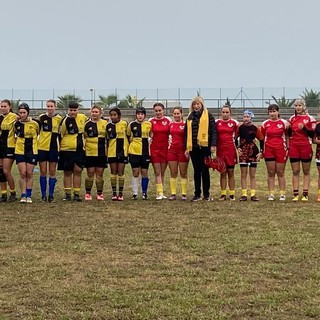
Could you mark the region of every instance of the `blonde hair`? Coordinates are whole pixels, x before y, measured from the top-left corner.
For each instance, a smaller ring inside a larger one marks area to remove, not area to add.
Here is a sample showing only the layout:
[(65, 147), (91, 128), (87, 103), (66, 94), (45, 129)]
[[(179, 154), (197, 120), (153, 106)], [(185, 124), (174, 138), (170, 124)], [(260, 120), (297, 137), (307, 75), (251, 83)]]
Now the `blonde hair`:
[(298, 104), (298, 103), (304, 106), (305, 107), (306, 107), (306, 103), (304, 99), (301, 97), (300, 97), (296, 99), (294, 103), (294, 105)]
[(193, 110), (193, 106), (196, 102), (200, 102), (202, 105), (203, 109), (205, 109), (205, 105), (204, 100), (201, 96), (197, 96), (193, 98), (191, 104), (189, 108), (189, 112), (192, 112)]

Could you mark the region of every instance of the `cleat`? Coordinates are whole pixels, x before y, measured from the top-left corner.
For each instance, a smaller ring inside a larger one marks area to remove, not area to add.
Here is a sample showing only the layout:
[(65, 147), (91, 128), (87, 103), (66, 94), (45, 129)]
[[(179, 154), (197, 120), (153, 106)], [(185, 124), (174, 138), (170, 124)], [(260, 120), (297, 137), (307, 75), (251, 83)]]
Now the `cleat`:
[(281, 201), (285, 201), (286, 200), (286, 196), (284, 195), (280, 195), (279, 200)]
[(133, 194), (132, 196), (132, 200), (137, 200), (138, 199), (138, 195), (137, 194)]
[(119, 195), (117, 198), (117, 201), (123, 201), (124, 199), (123, 195)]
[(97, 194), (96, 199), (99, 201), (104, 201), (105, 199), (104, 200), (104, 195), (102, 194)]
[(251, 201), (259, 201), (259, 198), (254, 195), (255, 196), (251, 196)]
[(299, 200), (299, 196), (292, 196), (294, 197), (290, 200), (294, 202), (300, 201)]
[(171, 195), (169, 198), (170, 201), (172, 201), (176, 200), (176, 195)]
[(111, 199), (113, 201), (117, 201), (118, 200), (118, 196), (117, 195), (113, 195)]
[(27, 198), (26, 197), (22, 197), (20, 200), (20, 203), (26, 203), (27, 202)]
[(202, 200), (205, 201), (211, 201), (214, 200), (209, 197), (203, 197)]
[(308, 195), (304, 195), (303, 197), (302, 195), (301, 201), (306, 202), (309, 200)]
[(48, 198), (48, 202), (50, 203), (54, 203), (55, 202), (54, 197), (49, 195)]
[(236, 200), (234, 195), (230, 195), (229, 198), (230, 201), (235, 201)]
[(8, 202), (12, 202), (17, 201), (17, 198), (15, 193), (13, 194), (11, 194), (8, 199)]
[(160, 200), (165, 199), (167, 198), (163, 195), (158, 195), (156, 198), (156, 200)]
[(68, 194), (67, 193), (63, 199), (63, 201), (71, 201), (71, 195)]
[(41, 202), (47, 202), (47, 197), (46, 196), (42, 196), (41, 198)]
[(221, 195), (218, 200), (221, 201), (225, 201), (227, 199), (226, 195)]
[(201, 201), (201, 198), (196, 196), (194, 196), (191, 201), (194, 202)]
[[(247, 201), (247, 196), (242, 196), (239, 198), (239, 201), (243, 202), (241, 201)], [(251, 199), (252, 201), (252, 196)]]
[(0, 202), (7, 202), (8, 198), (7, 199), (7, 194), (2, 194), (0, 198)]
[(85, 195), (85, 201), (91, 201), (92, 199), (92, 198), (91, 194), (87, 193)]
[(147, 193), (143, 193), (142, 198), (144, 200), (148, 200), (148, 198)]
[(75, 194), (73, 197), (73, 201), (80, 202), (82, 202), (82, 200), (78, 194)]
[(274, 195), (272, 194), (270, 194), (267, 199), (269, 201), (274, 201), (275, 199)]
[(31, 203), (33, 202), (31, 198), (32, 197), (27, 197), (26, 199), (26, 203), (32, 204)]
[(182, 195), (181, 198), (182, 201), (186, 201), (187, 199), (186, 195)]

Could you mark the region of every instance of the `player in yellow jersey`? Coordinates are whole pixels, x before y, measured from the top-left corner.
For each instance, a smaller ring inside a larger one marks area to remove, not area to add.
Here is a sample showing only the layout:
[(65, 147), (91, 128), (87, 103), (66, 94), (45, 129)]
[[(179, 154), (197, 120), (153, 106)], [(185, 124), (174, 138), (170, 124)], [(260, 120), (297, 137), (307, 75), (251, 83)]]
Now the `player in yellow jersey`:
[(76, 102), (70, 102), (68, 108), (68, 114), (62, 121), (60, 131), (61, 136), (60, 149), (60, 156), (58, 164), (58, 170), (63, 170), (64, 174), (64, 182), (65, 196), (64, 201), (71, 201), (71, 189), (73, 188), (74, 195), (73, 198), (74, 201), (83, 201), (80, 197), (81, 181), (81, 174), (84, 166), (85, 158), (83, 136), (85, 124), (88, 119), (86, 115), (79, 113), (79, 104)]
[[(127, 134), (128, 123), (124, 120), (121, 120), (121, 112), (119, 108), (115, 107), (109, 110), (110, 121), (107, 126), (108, 158), (108, 162), (110, 166), (110, 179), (112, 190), (112, 201), (123, 201), (123, 195), (124, 183), (125, 179), (124, 172), (126, 163), (128, 163), (128, 148), (129, 142)], [(118, 183), (119, 190), (117, 194), (117, 185)]]
[(152, 125), (150, 121), (145, 120), (146, 115), (146, 111), (144, 107), (140, 107), (136, 109), (136, 120), (131, 122), (128, 127), (127, 134), (130, 138), (130, 143), (128, 152), (129, 158), (129, 162), (132, 168), (132, 188), (133, 194), (132, 199), (136, 200), (138, 196), (138, 191), (139, 177), (141, 174), (142, 197), (145, 201), (147, 198), (147, 192), (149, 179), (148, 176), (148, 172), (150, 161), (149, 143), (149, 139), (151, 136)]
[(38, 157), (38, 137), (40, 128), (38, 121), (32, 120), (29, 116), (30, 109), (27, 103), (21, 103), (18, 110), (19, 120), (14, 124), (16, 138), (15, 153), (15, 157), (18, 168), (20, 175), (21, 203), (32, 203), (33, 174), (34, 168), (37, 163)]
[(86, 188), (85, 200), (92, 200), (91, 190), (95, 179), (97, 192), (97, 200), (104, 201), (103, 189), (104, 183), (103, 176), (104, 170), (107, 166), (106, 143), (106, 134), (107, 120), (101, 118), (102, 112), (101, 107), (95, 105), (91, 107), (91, 118), (86, 122), (84, 131), (85, 143), (85, 166), (87, 170), (87, 176), (85, 180), (85, 190)]
[[(9, 99), (5, 99), (1, 101), (0, 109), (1, 113), (0, 124), (0, 182), (2, 183), (1, 190), (1, 195), (0, 202), (6, 202), (7, 200), (10, 202), (17, 200), (15, 188), (15, 182), (11, 172), (14, 159), (15, 136), (14, 129), (14, 125), (17, 119), (17, 115), (11, 111), (11, 103)], [(8, 199), (7, 195), (7, 191), (6, 180), (10, 190), (10, 195)]]
[[(62, 119), (61, 115), (60, 115), (55, 112), (56, 108), (56, 101), (51, 99), (46, 102), (47, 112), (40, 115), (38, 119), (40, 123), (40, 133), (38, 141), (38, 153), (40, 172), (40, 178), (41, 200), (45, 202), (45, 201), (54, 202), (54, 192), (56, 181), (56, 170), (59, 157), (59, 134), (60, 124)], [(47, 198), (47, 183), (49, 188)], [(47, 179), (47, 174), (49, 174), (49, 179)]]

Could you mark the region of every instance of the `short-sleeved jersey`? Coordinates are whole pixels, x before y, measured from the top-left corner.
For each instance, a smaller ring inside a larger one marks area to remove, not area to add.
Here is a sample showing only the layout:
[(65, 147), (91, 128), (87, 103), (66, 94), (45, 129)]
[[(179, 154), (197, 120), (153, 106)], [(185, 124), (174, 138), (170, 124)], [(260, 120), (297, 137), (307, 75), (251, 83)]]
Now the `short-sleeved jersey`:
[(85, 145), (85, 155), (88, 156), (106, 156), (106, 133), (107, 121), (103, 119), (98, 120), (100, 121), (95, 122), (91, 120), (88, 120), (85, 125), (84, 131)]
[(38, 148), (39, 150), (50, 151), (59, 151), (59, 134), (60, 124), (62, 119), (61, 115), (57, 114), (53, 115), (52, 117), (45, 113), (46, 114), (41, 114), (38, 118), (40, 125), (40, 133), (38, 139)]
[(88, 119), (84, 114), (80, 113), (74, 118), (67, 116), (62, 120), (60, 132), (61, 136), (61, 140), (60, 151), (83, 151), (84, 147), (83, 136), (85, 124)]
[(292, 144), (299, 145), (312, 144), (312, 140), (303, 129), (299, 129), (298, 125), (302, 123), (307, 130), (314, 131), (316, 127), (316, 121), (314, 117), (309, 115), (310, 114), (307, 114), (303, 115), (294, 115), (290, 117), (289, 122), (292, 134), (290, 137), (290, 145)]
[(36, 121), (31, 119), (25, 122), (19, 121), (15, 122), (14, 128), (15, 128), (16, 141), (15, 150), (15, 154), (21, 155), (25, 155), (30, 156), (38, 154), (38, 137), (40, 129), (39, 123)]
[(8, 114), (0, 116), (0, 147), (14, 148), (15, 146), (15, 131), (14, 126), (17, 119), (17, 115), (11, 112), (8, 113)]
[(286, 120), (282, 119), (278, 119), (274, 121), (269, 119), (262, 123), (261, 130), (261, 131), (265, 138), (265, 146), (269, 146), (273, 148), (279, 148), (281, 149), (286, 146), (286, 136), (289, 124)]
[(256, 139), (259, 140), (263, 140), (264, 138), (262, 133), (259, 128), (255, 125), (251, 123), (252, 124), (246, 124), (242, 123), (238, 128), (237, 136), (239, 137), (239, 147), (241, 148), (246, 144), (254, 143), (255, 138)]
[(119, 122), (115, 123), (109, 122), (107, 125), (107, 154), (109, 158), (120, 157), (127, 157), (128, 155), (128, 149), (129, 143), (127, 135), (128, 123), (128, 122), (124, 120), (120, 120)]
[(235, 140), (237, 131), (239, 124), (238, 120), (230, 119), (226, 120), (218, 119), (216, 121), (217, 138), (218, 138), (217, 142), (217, 146), (218, 148), (222, 147), (224, 148), (233, 146), (234, 148), (235, 144)]
[(129, 147), (128, 154), (138, 155), (145, 156), (149, 156), (149, 138), (151, 133), (152, 127), (151, 121), (147, 121), (139, 122), (136, 120), (131, 122), (130, 122), (129, 126), (128, 124), (127, 134), (130, 138), (130, 142)]
[(149, 120), (152, 124), (152, 141), (150, 147), (152, 153), (152, 149), (166, 149), (168, 148), (169, 140), (169, 130), (170, 130), (169, 126), (171, 122), (171, 119), (167, 117), (164, 117), (160, 119), (154, 118), (149, 119)]
[(182, 150), (184, 154), (184, 134), (185, 122), (183, 121), (180, 122), (171, 122), (169, 126), (170, 140), (170, 142), (169, 149), (176, 150)]

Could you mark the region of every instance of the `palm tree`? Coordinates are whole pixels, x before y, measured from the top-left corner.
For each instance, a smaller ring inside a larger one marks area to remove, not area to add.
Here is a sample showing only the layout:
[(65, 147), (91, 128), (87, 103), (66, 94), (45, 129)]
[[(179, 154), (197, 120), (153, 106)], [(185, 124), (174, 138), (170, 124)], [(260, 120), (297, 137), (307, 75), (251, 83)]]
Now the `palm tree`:
[(20, 99), (16, 100), (11, 100), (11, 107), (13, 111), (13, 112), (17, 112), (18, 108), (20, 104)]
[(67, 110), (68, 106), (70, 102), (77, 102), (81, 107), (82, 98), (73, 94), (66, 94), (62, 96), (58, 96), (57, 107), (59, 109)]
[(319, 109), (320, 107), (320, 92), (318, 91), (314, 91), (311, 89), (310, 91), (306, 89), (303, 91), (303, 95), (300, 96), (305, 100), (307, 108), (310, 109)]
[[(286, 99), (285, 96), (282, 96), (282, 97), (278, 99), (273, 96), (271, 96), (275, 102), (279, 107), (280, 109), (284, 108), (288, 108), (292, 107), (295, 101), (295, 99)], [(268, 102), (266, 102), (269, 106), (271, 103), (267, 101)]]
[(99, 95), (100, 102), (99, 100), (96, 104), (102, 108), (105, 109), (105, 108), (109, 108), (113, 106), (116, 106), (117, 104), (118, 99), (117, 95), (109, 95), (107, 96)]

